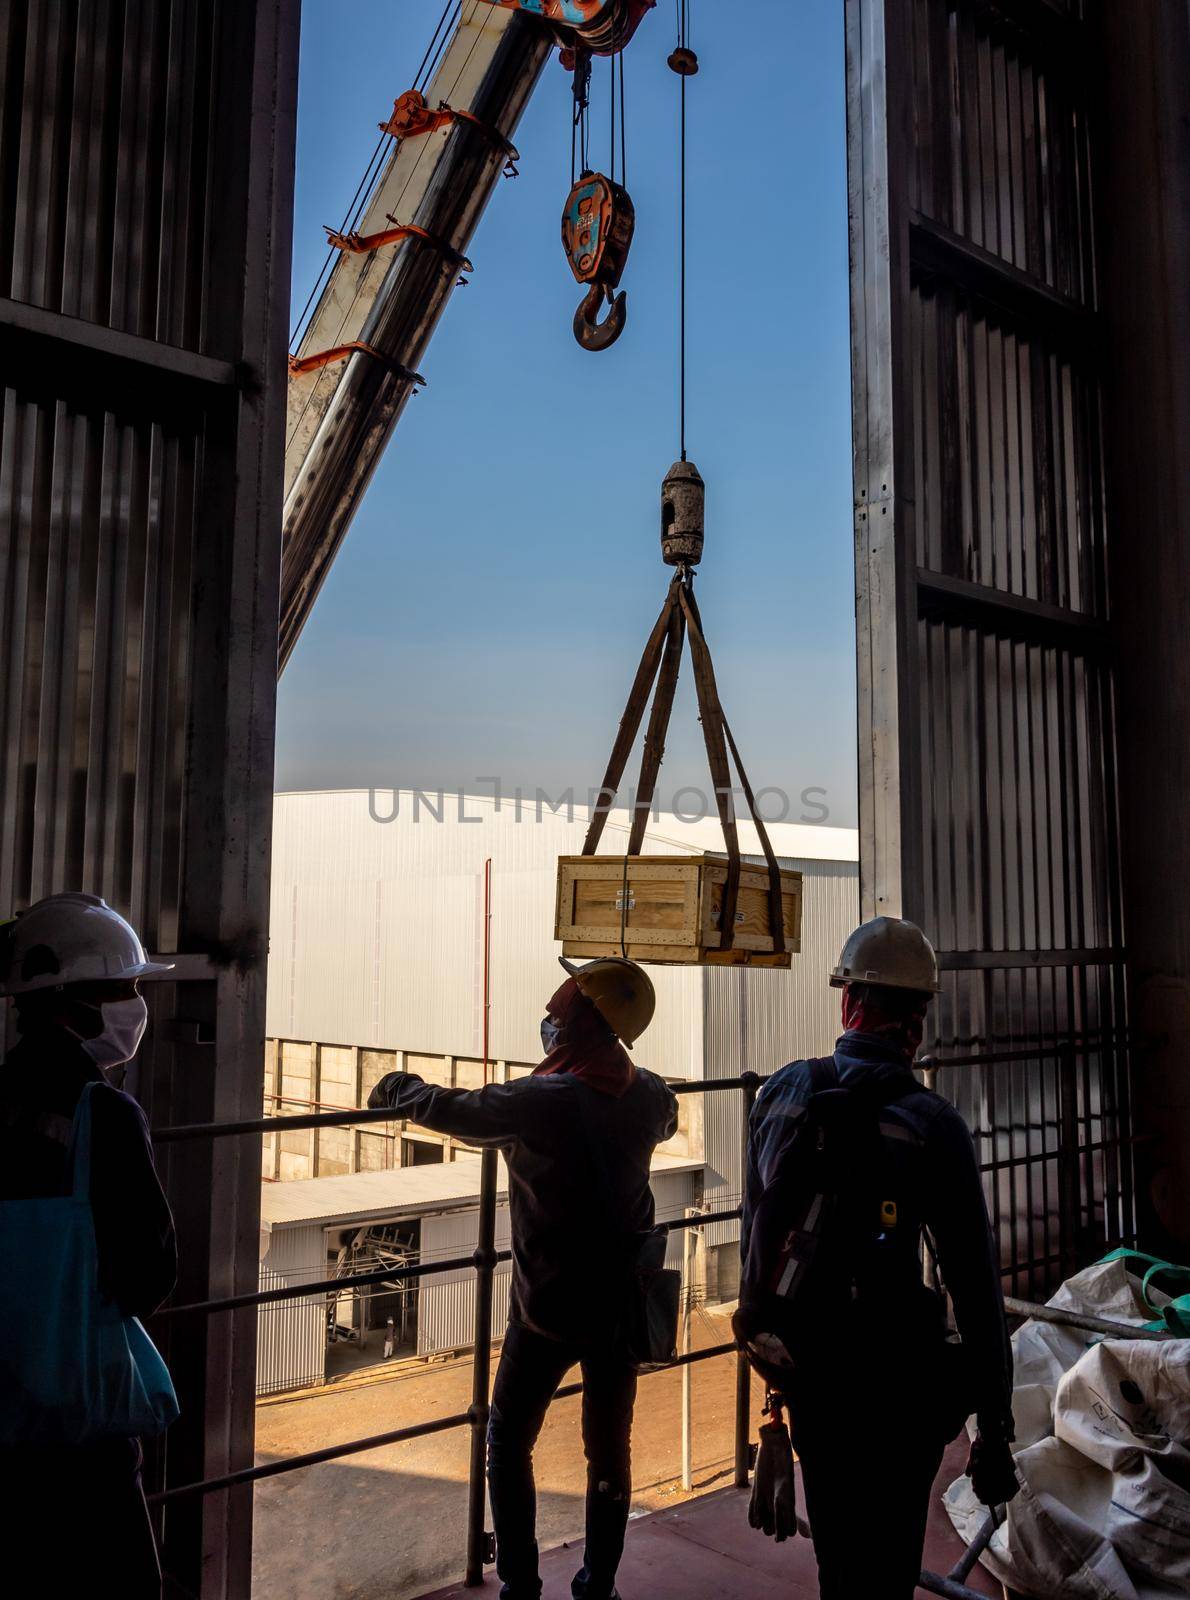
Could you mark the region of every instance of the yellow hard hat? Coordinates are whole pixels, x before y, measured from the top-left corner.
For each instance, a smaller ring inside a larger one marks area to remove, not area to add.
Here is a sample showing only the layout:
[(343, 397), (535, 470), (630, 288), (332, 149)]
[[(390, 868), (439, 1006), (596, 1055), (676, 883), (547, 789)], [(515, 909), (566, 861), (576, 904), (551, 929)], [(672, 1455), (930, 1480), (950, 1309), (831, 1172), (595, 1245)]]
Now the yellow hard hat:
[(599, 958), (580, 967), (560, 956), (560, 964), (574, 979), (581, 993), (590, 1001), (622, 1043), (630, 1048), (647, 1028), (655, 1013), (656, 999), (654, 987), (647, 973), (636, 962), (623, 958)]

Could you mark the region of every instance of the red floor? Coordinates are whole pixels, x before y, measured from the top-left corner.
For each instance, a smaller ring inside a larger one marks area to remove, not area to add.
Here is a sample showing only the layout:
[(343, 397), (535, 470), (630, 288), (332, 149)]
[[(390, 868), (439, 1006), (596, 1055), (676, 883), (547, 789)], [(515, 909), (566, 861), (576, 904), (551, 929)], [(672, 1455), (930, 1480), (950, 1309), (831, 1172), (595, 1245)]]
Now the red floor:
[[(801, 1537), (778, 1545), (747, 1527), (747, 1492), (730, 1489), (631, 1521), (618, 1583), (623, 1600), (812, 1600), (818, 1593), (812, 1547)], [(966, 1447), (959, 1443), (949, 1451), (936, 1485), (923, 1565), (945, 1575), (964, 1550), (937, 1497), (962, 1469)], [(568, 1600), (572, 1575), (580, 1563), (579, 1548), (564, 1546), (543, 1554), (544, 1600)], [(978, 1593), (999, 1598), (1002, 1589), (977, 1565), (965, 1582)], [(438, 1591), (424, 1600), (463, 1600), (477, 1592), (459, 1585)], [(496, 1576), (489, 1572), (484, 1588), (490, 1595), (496, 1591)], [(865, 1572), (857, 1574), (857, 1600), (862, 1600)], [(866, 1565), (869, 1571), (878, 1565), (878, 1553), (872, 1552)], [(862, 1530), (857, 1529), (857, 1541), (862, 1547)]]

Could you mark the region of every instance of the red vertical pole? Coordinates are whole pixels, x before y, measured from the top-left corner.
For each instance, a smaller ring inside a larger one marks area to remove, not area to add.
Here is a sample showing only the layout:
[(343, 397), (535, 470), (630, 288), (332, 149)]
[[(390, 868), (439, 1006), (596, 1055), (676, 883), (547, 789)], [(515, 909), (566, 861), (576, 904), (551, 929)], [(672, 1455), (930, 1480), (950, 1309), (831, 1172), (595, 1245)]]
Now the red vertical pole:
[(483, 1079), (485, 1086), (489, 1079), (491, 987), (491, 917), (492, 861), (490, 857), (485, 861), (484, 876), (483, 978), (483, 1017), (482, 1021), (483, 1043)]
[[(471, 1436), (467, 1525), (466, 1587), (482, 1586), (485, 1560), (490, 1559), (489, 1537), (486, 1532), (486, 1488), (485, 1475), (486, 1439), (490, 1408), (491, 1325), (494, 1283), (496, 1202), (498, 1170), (496, 1149), (487, 1147), (482, 1154), (478, 1240), (474, 1258), (476, 1269), (476, 1290), (472, 1404), (470, 1408)], [(490, 1059), (491, 943), (491, 858), (486, 859), (484, 872), (483, 983), (483, 1079), (488, 1083)]]

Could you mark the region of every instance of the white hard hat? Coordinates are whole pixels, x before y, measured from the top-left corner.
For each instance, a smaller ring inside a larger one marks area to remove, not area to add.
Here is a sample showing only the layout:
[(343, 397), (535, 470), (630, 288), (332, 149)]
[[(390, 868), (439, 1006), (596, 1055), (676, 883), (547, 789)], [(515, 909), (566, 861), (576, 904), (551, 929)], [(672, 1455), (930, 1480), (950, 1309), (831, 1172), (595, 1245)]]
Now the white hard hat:
[(829, 982), (839, 988), (855, 982), (936, 993), (940, 988), (937, 959), (934, 949), (920, 928), (910, 921), (880, 915), (861, 925), (848, 937)]
[(11, 995), (76, 983), (128, 980), (170, 972), (174, 963), (150, 962), (135, 929), (101, 898), (84, 893), (68, 892), (45, 897), (5, 925), (0, 972), (0, 994)]

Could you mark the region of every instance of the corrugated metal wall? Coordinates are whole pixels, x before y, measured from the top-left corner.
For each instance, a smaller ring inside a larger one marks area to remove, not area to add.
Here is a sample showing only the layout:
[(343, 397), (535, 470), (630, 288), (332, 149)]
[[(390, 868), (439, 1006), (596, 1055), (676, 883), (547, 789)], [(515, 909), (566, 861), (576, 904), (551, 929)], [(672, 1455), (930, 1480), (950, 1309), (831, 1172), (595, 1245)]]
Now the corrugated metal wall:
[[(495, 813), (490, 800), (450, 796), (426, 806), (403, 793), (395, 816), (391, 796), (350, 791), (277, 796), (273, 893), (275, 937), (270, 952), (269, 1023), (280, 1035), (283, 1092), (321, 1100), (314, 1063), (322, 1052), (300, 1040), (373, 1043), (403, 1049), (404, 1066), (436, 1081), (457, 1081), (462, 1057), (474, 1051), (480, 1027), (482, 870), (487, 855), (493, 859), (492, 1052), (495, 1060), (529, 1062), (539, 1059), (538, 1021), (557, 980), (556, 945), (552, 938), (557, 855), (579, 852), (586, 821), (525, 807), (520, 821), (511, 802)], [(804, 874), (802, 950), (788, 973), (749, 969), (650, 968), (658, 994), (658, 1015), (637, 1053), (642, 1064), (671, 1078), (733, 1076), (746, 1068), (766, 1074), (798, 1056), (829, 1051), (838, 1032), (838, 999), (825, 982), (858, 912), (858, 871), (855, 862), (781, 858)], [(707, 1203), (716, 1209), (738, 1204), (742, 1184), (740, 1096), (684, 1097), (680, 1146), (708, 1162)], [(274, 1170), (278, 1177), (311, 1175), (316, 1152), (312, 1134), (285, 1137)], [(706, 1231), (710, 1248), (738, 1239), (737, 1224), (715, 1224)], [(670, 837), (647, 836), (645, 850), (659, 854), (682, 853)], [(306, 1068), (286, 1077), (284, 1063), (310, 1056)], [(624, 832), (609, 821), (607, 835), (620, 840)]]
[[(530, 802), (519, 823), (511, 802), (494, 814), (491, 801), (430, 798), (427, 804), (402, 794), (398, 816), (387, 822), (393, 802), (385, 792), (371, 805), (367, 791), (278, 795), (272, 896), (280, 936), (270, 951), (269, 1035), (416, 1050), (429, 1054), (475, 1056), (482, 1040), (482, 876), (485, 857), (493, 858), (491, 1050), (494, 1057), (522, 1061), (540, 1059), (538, 1029), (544, 1002), (559, 982), (553, 928), (557, 855), (580, 850), (584, 824), (544, 810), (538, 822)], [(698, 1054), (698, 973), (692, 970), (658, 971), (659, 1014), (649, 1036), (649, 1064), (672, 1075), (687, 1075)], [(661, 843), (658, 853), (676, 854), (674, 846)]]
[[(861, 722), (861, 843), (864, 913), (899, 912), (919, 920), (940, 949), (946, 980), (927, 1043), (944, 1054), (1036, 1048), (1033, 1058), (943, 1073), (940, 1083), (978, 1131), (1008, 1279), (1019, 1292), (1039, 1293), (1070, 1262), (1131, 1231), (1128, 1064), (1114, 1042), (1084, 1051), (1062, 1070), (1054, 1047), (1124, 1023), (1116, 824), (1113, 677), (1105, 640), (1109, 612), (1095, 219), (1097, 190), (1093, 42), (1080, 8), (1026, 0), (848, 0), (848, 46), (856, 460), (856, 532)], [(1063, 1194), (1058, 1150), (1075, 1138), (1079, 1154), (1073, 1187)]]
[[(256, 1394), (264, 1394), (323, 1383), (326, 1371), (327, 1323), (327, 1296), (322, 1294), (303, 1299), (283, 1301), (259, 1307)], [(268, 1251), (260, 1265), (259, 1285), (262, 1290), (329, 1277), (325, 1227), (316, 1224), (306, 1227), (275, 1229), (270, 1233)]]
[[(474, 1339), (475, 1305), (475, 1273), (468, 1268), (423, 1279), (418, 1296), (418, 1325), (417, 1354), (421, 1357), (472, 1346)], [(421, 1226), (422, 1260), (440, 1260), (473, 1252), (478, 1242), (478, 1209), (424, 1218)], [(681, 1218), (692, 1203), (694, 1174), (689, 1172), (655, 1173), (652, 1183), (658, 1222)], [(511, 1264), (502, 1262), (495, 1275), (491, 1333), (497, 1340), (503, 1337), (508, 1318)], [(510, 1228), (508, 1207), (500, 1204), (496, 1213), (496, 1249), (509, 1249)], [(682, 1268), (682, 1242), (680, 1232), (668, 1239), (666, 1265)]]
[[(746, 1070), (768, 1075), (792, 1060), (831, 1052), (840, 1030), (839, 996), (826, 982), (846, 937), (856, 924), (858, 913), (858, 879), (853, 863), (793, 862), (804, 872), (803, 895), (802, 982), (789, 983), (783, 974), (720, 968), (706, 969), (704, 995), (705, 1077), (731, 1078)], [(743, 1093), (722, 1092), (706, 1096), (703, 1108), (706, 1163), (705, 1196), (708, 1209), (719, 1210), (738, 1205), (742, 1199)], [(735, 1222), (710, 1225), (706, 1230), (706, 1244), (711, 1248), (739, 1240), (739, 1224)]]
[[(370, 803), (367, 791), (279, 795), (276, 802), (273, 896), (275, 937), (271, 946), (268, 1033), (283, 1039), (414, 1049), (429, 1055), (475, 1057), (482, 1033), (482, 874), (485, 857), (493, 858), (491, 1047), (493, 1058), (530, 1063), (540, 1059), (538, 1028), (544, 1003), (559, 981), (553, 930), (557, 856), (579, 853), (586, 818), (535, 812), (529, 801), (519, 822), (511, 801), (494, 813), (490, 800), (445, 796), (441, 819), (403, 794), (398, 815), (386, 822), (393, 803), (387, 792)], [(792, 861), (812, 880), (851, 881), (850, 910), (840, 911), (842, 900), (807, 883), (804, 950), (787, 975), (756, 970), (745, 977), (747, 990), (773, 997), (756, 1008), (761, 1027), (792, 1028), (794, 1037), (766, 1053), (797, 1053), (796, 1038), (820, 1005), (824, 978), (854, 912), (855, 863)], [(659, 1009), (640, 1052), (642, 1064), (671, 1077), (699, 1076), (703, 1059), (703, 968), (653, 968)], [(645, 840), (651, 854), (681, 854), (682, 846), (656, 833)], [(609, 821), (608, 840), (622, 840), (624, 831)]]
[[(475, 1272), (469, 1268), (421, 1279), (417, 1300), (417, 1355), (425, 1356), (472, 1346), (475, 1335)], [(478, 1246), (478, 1208), (423, 1219), (421, 1227), (421, 1258), (425, 1261), (442, 1260), (471, 1253)], [(502, 1339), (508, 1319), (511, 1263), (500, 1263), (494, 1275), (491, 1328), (494, 1339)], [(507, 1204), (500, 1204), (496, 1211), (496, 1249), (503, 1251), (510, 1247), (510, 1222)]]
[[(178, 982), (155, 987), (136, 1089), (157, 1123), (253, 1116), (259, 1104), (271, 795), (287, 297), (296, 78), (298, 0), (239, 6), (179, 0), (13, 1), (0, 28), (0, 556), (1, 916), (55, 889), (97, 891), (133, 919), (154, 949), (179, 952)], [(251, 1312), (160, 1331), (182, 1399), (182, 1417), (168, 1437), (168, 1481), (178, 1484), (251, 1464), (256, 1317)], [(182, 1299), (234, 1294), (256, 1284), (257, 1156), (176, 1146), (163, 1164), (181, 1230)], [(188, 1594), (246, 1594), (250, 1568), (251, 1490), (179, 1505), (163, 1522), (165, 1566)], [(167, 1473), (164, 1450), (148, 1460), (150, 1488)]]

